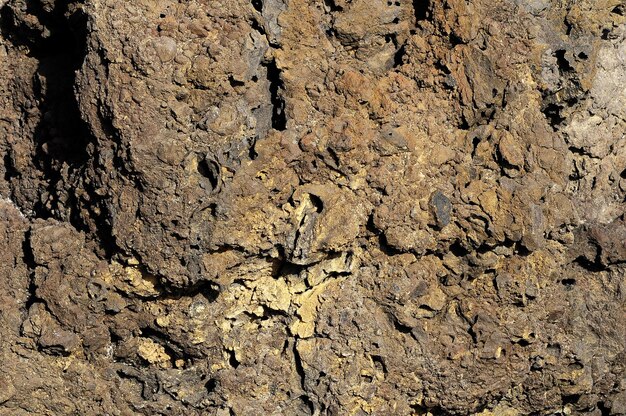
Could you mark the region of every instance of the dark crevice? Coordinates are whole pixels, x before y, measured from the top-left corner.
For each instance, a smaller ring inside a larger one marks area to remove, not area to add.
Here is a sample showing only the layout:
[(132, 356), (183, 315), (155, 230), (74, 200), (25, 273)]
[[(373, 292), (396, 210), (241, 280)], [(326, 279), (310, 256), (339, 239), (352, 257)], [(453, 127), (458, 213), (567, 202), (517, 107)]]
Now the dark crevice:
[(248, 156), (250, 159), (251, 160), (256, 160), (258, 156), (258, 153), (255, 148), (258, 138), (256, 137), (252, 139), (251, 140), (250, 146), (248, 152)]
[(361, 376), (367, 383), (371, 383), (375, 380), (374, 379), (372, 376), (363, 374)]
[(29, 310), (33, 304), (43, 302), (43, 300), (36, 295), (37, 286), (34, 281), (34, 271), (30, 276), (29, 280), (28, 293), (28, 297), (24, 305), (25, 311)]
[(293, 347), (292, 351), (295, 364), (296, 371), (300, 378), (301, 388), (306, 392), (306, 376), (300, 355), (297, 349), (297, 342), (298, 341), (294, 340)]
[(60, 0), (53, 11), (48, 13), (40, 9), (40, 3), (32, 12), (51, 34), (47, 37), (39, 36), (28, 45), (32, 56), (39, 61), (38, 73), (45, 81), (45, 87), (40, 91), (43, 95), (40, 110), (43, 116), (35, 134), (35, 138), (38, 149), (37, 161), (46, 161), (47, 166), (39, 166), (45, 170), (51, 170), (64, 162), (71, 166), (83, 165), (88, 160), (87, 145), (93, 141), (86, 124), (82, 119), (74, 93), (75, 71), (81, 67), (86, 51), (87, 27), (87, 16), (79, 9), (69, 11), (70, 2)]
[(601, 401), (602, 402), (598, 402), (597, 405), (598, 410), (600, 410), (601, 414), (601, 416), (608, 416), (612, 414), (611, 411), (611, 410), (605, 403)]
[(432, 308), (431, 306), (424, 304), (418, 306), (418, 309), (429, 313), (437, 314), (438, 312), (437, 310)]
[(343, 11), (343, 7), (337, 5), (334, 0), (324, 0), (324, 3), (328, 9), (332, 12), (341, 12)]
[[(271, 309), (271, 308), (264, 306), (262, 306), (263, 310), (263, 314), (260, 318), (261, 321), (265, 321), (269, 320), (273, 318), (277, 318), (282, 320), (289, 317), (288, 313), (282, 310)], [(258, 315), (253, 315), (254, 319), (259, 319)]]
[(371, 233), (375, 235), (379, 235), (381, 231), (377, 228), (374, 222), (374, 214), (370, 212), (366, 226), (366, 229)]
[(487, 243), (483, 243), (478, 247), (477, 247), (475, 251), (480, 254), (484, 254), (492, 251), (496, 249), (496, 247), (502, 247), (511, 248), (515, 246), (516, 242), (514, 241), (509, 238), (505, 238), (505, 240), (496, 244), (492, 245)]
[(399, 47), (394, 55), (393, 63), (393, 67), (396, 68), (403, 65), (405, 63), (406, 51), (406, 43)]
[(272, 105), (273, 109), (272, 114), (272, 128), (279, 131), (284, 131), (286, 128), (287, 120), (285, 112), (285, 100), (283, 95), (285, 88), (283, 80), (281, 78), (281, 69), (278, 68), (274, 59), (264, 64), (267, 71), (267, 79), (269, 82), (269, 87)]
[(233, 369), (237, 369), (239, 367), (241, 363), (237, 360), (235, 352), (231, 350), (228, 351), (229, 355), (229, 364)]
[(34, 303), (42, 302), (42, 299), (37, 297), (36, 292), (37, 287), (35, 283), (35, 270), (37, 266), (31, 244), (31, 230), (28, 230), (25, 235), (24, 240), (22, 243), (23, 255), (23, 261), (30, 272), (29, 276), (28, 297), (25, 303), (25, 311), (28, 311)]
[(182, 359), (186, 362), (191, 360), (191, 357), (179, 343), (171, 339), (171, 337), (167, 334), (151, 327), (142, 327), (141, 332), (142, 336), (150, 339), (163, 347), (167, 355), (170, 356), (172, 367), (175, 368), (175, 361)]
[(108, 330), (109, 331), (110, 343), (114, 345), (124, 340), (124, 337), (117, 333), (116, 333), (114, 328), (109, 327)]
[(331, 159), (333, 164), (332, 168), (338, 169), (340, 166), (340, 160), (335, 150), (330, 147), (328, 147), (327, 150), (327, 152)]
[(565, 19), (564, 23), (566, 27), (566, 35), (569, 37), (573, 29), (574, 25), (567, 20), (569, 19)]
[(515, 243), (514, 248), (514, 253), (519, 256), (523, 257), (527, 257), (528, 256), (532, 253), (522, 242), (519, 241)]
[(384, 374), (388, 374), (388, 370), (383, 357), (378, 355), (372, 355), (371, 358), (373, 362), (375, 367)]
[(396, 48), (398, 44), (397, 39), (397, 35), (394, 33), (389, 33), (391, 34), (386, 34), (384, 37), (386, 43), (393, 43), (393, 44)]
[(429, 0), (413, 0), (412, 5), (413, 3), (414, 14), (415, 20), (417, 25), (421, 21), (426, 20), (429, 16), (431, 5)]
[(578, 402), (582, 395), (580, 394), (572, 394), (570, 395), (566, 395), (562, 396), (562, 403), (565, 404), (575, 404)]
[(261, 0), (251, 0), (251, 3), (254, 8), (254, 9), (260, 13), (262, 13), (263, 5), (263, 1)]
[(4, 177), (5, 181), (10, 182), (12, 178), (19, 177), (20, 175), (18, 171), (15, 167), (12, 159), (9, 154), (6, 154), (3, 159), (4, 166), (5, 172)]
[(468, 119), (467, 119), (465, 115), (461, 114), (459, 122), (457, 126), (460, 130), (461, 130), (469, 131), (473, 123), (471, 125), (470, 123)]
[(558, 127), (565, 119), (561, 114), (563, 107), (555, 103), (551, 103), (544, 107), (542, 111), (546, 117), (549, 123), (555, 131)]
[(309, 412), (310, 415), (314, 415), (316, 411), (314, 402), (311, 400), (309, 396), (305, 395), (300, 395), (299, 399), (306, 407)]
[(425, 415), (429, 414), (433, 416), (450, 416), (451, 414), (439, 406), (428, 407), (421, 405), (416, 404), (409, 406), (419, 415)]
[(508, 162), (504, 157), (501, 151), (499, 149), (496, 153), (496, 161), (498, 165), (500, 168), (501, 176), (508, 176), (506, 172), (518, 171), (520, 170), (520, 166), (514, 165)]
[(34, 254), (31, 243), (31, 230), (28, 230), (25, 234), (24, 240), (22, 244), (23, 252), (23, 261), (26, 266), (31, 270), (35, 269), (37, 265), (36, 263)]
[(390, 314), (391, 321), (396, 331), (397, 331), (404, 334), (411, 334), (412, 336), (412, 328), (399, 322), (397, 318), (392, 314)]
[(516, 344), (522, 347), (530, 346), (531, 342), (525, 339), (520, 339), (516, 341), (511, 341), (512, 344)]
[(434, 62), (434, 67), (442, 73), (446, 75), (451, 75), (452, 73), (450, 69), (446, 64), (445, 61), (439, 60), (438, 60)]
[(474, 329), (473, 330), (473, 326), (475, 323), (475, 318), (473, 322), (466, 318), (465, 319), (465, 320), (470, 326), (467, 328), (467, 332), (470, 336), (472, 340), (472, 341), (475, 345), (478, 344), (478, 335)]
[(404, 252), (389, 244), (386, 236), (384, 233), (380, 233), (379, 238), (379, 247), (382, 252), (388, 256), (392, 256), (401, 254)]
[(320, 213), (322, 212), (324, 208), (323, 201), (317, 196), (313, 194), (309, 194), (310, 198), (311, 201), (315, 208), (316, 213)]
[[(7, 6), (0, 11), (2, 35), (16, 46), (28, 48), (28, 55), (38, 60), (37, 79), (39, 109), (41, 118), (33, 133), (34, 154), (33, 163), (41, 172), (46, 184), (46, 190), (40, 190), (41, 195), (51, 195), (47, 200), (34, 201), (33, 211), (37, 218), (55, 218), (72, 224), (75, 228), (99, 239), (107, 257), (115, 251), (114, 237), (107, 230), (108, 221), (103, 212), (95, 214), (101, 198), (95, 194), (95, 185), (83, 184), (81, 178), (88, 165), (91, 155), (90, 148), (96, 140), (86, 122), (82, 119), (74, 89), (76, 72), (82, 65), (86, 53), (87, 31), (87, 15), (73, 1), (56, 1), (52, 10), (45, 10), (42, 2), (27, 2), (27, 16), (32, 16), (42, 25), (36, 30)], [(83, 208), (93, 215), (91, 228), (80, 215), (82, 202), (76, 190), (81, 186), (85, 186), (90, 199)], [(12, 167), (6, 173), (9, 179), (21, 175)], [(9, 156), (5, 161), (5, 166), (14, 167)], [(67, 189), (67, 194), (59, 194), (59, 189)]]
[(212, 247), (207, 250), (207, 253), (212, 254), (223, 253), (231, 251), (239, 251), (243, 252), (244, 251), (242, 247), (225, 243)]
[[(89, 210), (93, 224), (93, 228), (84, 224), (84, 220), (78, 217), (78, 212), (76, 212), (71, 222), (78, 230), (86, 231), (87, 235), (93, 235), (99, 243), (97, 248), (102, 252), (98, 254), (107, 259), (111, 259), (119, 251), (106, 205), (102, 198), (95, 193), (95, 189), (87, 189), (90, 193), (93, 203), (91, 204), (87, 203), (86, 205)], [(76, 203), (78, 208), (79, 203)]]
[(338, 36), (338, 34), (335, 28), (332, 27), (325, 30), (325, 33), (328, 38), (337, 38)]
[(218, 380), (214, 378), (211, 378), (205, 383), (204, 387), (208, 394), (210, 394), (216, 391), (219, 386), (219, 382)]
[(602, 265), (598, 258), (594, 261), (590, 260), (584, 256), (578, 256), (573, 262), (577, 264), (584, 269), (590, 272), (597, 272), (606, 271), (606, 266)]
[(251, 28), (257, 31), (260, 35), (265, 36), (266, 36), (266, 32), (264, 27), (263, 26), (256, 18), (252, 18), (250, 22), (250, 24)]
[(579, 148), (574, 146), (569, 146), (568, 149), (570, 152), (580, 156), (584, 156), (594, 158), (594, 156), (583, 148)]
[(388, 243), (387, 238), (384, 233), (375, 226), (374, 221), (374, 214), (372, 213), (369, 217), (366, 225), (366, 229), (370, 232), (377, 237), (379, 249), (387, 256), (392, 256), (402, 254), (402, 252)]
[(184, 289), (176, 289), (170, 290), (158, 299), (170, 299), (177, 300), (186, 297), (195, 297), (199, 295), (203, 296), (209, 303), (215, 302), (219, 296), (220, 292), (218, 285), (214, 282), (206, 280), (201, 281)]
[(569, 174), (568, 179), (571, 181), (577, 181), (581, 180), (584, 176), (584, 175), (577, 163), (573, 163), (573, 169), (571, 173)]
[(566, 50), (559, 50), (555, 51), (554, 55), (557, 60), (557, 64), (561, 72), (570, 72), (574, 70), (570, 63), (565, 56), (566, 52)]
[(210, 185), (212, 190), (216, 190), (218, 188), (220, 167), (216, 162), (203, 157), (202, 159), (198, 161), (197, 168), (198, 173), (203, 177), (207, 179)]
[(451, 32), (449, 35), (449, 41), (450, 45), (454, 48), (455, 46), (464, 44), (467, 43), (456, 34)]
[(458, 241), (456, 241), (456, 242), (450, 245), (449, 248), (449, 252), (453, 254), (454, 256), (459, 257), (464, 257), (471, 253), (470, 252), (467, 248), (466, 248)]
[(579, 53), (576, 58), (573, 54), (568, 58), (567, 49), (559, 49), (553, 53), (561, 78), (561, 85), (558, 92), (552, 91), (542, 91), (544, 103), (542, 107), (543, 112), (554, 131), (557, 131), (565, 119), (563, 115), (563, 110), (567, 107), (571, 107), (578, 103), (585, 94), (578, 75), (571, 61), (577, 58), (584, 60), (589, 58), (584, 52)]
[(245, 82), (237, 80), (231, 75), (228, 78), (229, 83), (232, 88), (236, 88), (238, 87), (245, 86)]
[[(279, 277), (291, 275), (298, 275), (309, 266), (299, 265), (290, 262), (285, 259), (284, 254), (281, 254), (281, 259), (276, 260), (273, 265), (272, 272), (272, 277)], [(284, 252), (284, 248), (280, 247), (280, 251)]]
[(477, 149), (481, 141), (480, 137), (474, 137), (472, 141), (472, 151), (471, 153), (472, 159), (476, 157)]

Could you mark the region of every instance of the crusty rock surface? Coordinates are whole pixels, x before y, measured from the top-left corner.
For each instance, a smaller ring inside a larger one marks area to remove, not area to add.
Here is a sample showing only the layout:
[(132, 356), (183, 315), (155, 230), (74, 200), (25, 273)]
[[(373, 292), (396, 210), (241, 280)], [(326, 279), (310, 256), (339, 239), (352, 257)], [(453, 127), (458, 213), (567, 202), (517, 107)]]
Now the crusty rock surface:
[(626, 415), (626, 2), (622, 0), (141, 0), (0, 0), (0, 411), (0, 415), (595, 415)]

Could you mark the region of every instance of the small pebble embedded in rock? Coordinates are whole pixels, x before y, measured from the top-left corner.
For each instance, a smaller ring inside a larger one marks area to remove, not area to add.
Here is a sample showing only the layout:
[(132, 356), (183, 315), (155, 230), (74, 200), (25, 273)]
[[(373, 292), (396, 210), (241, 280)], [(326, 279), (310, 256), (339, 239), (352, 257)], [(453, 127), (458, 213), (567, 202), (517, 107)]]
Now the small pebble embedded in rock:
[(430, 204), (436, 219), (437, 225), (440, 229), (448, 225), (451, 221), (452, 205), (449, 199), (440, 191), (435, 191), (431, 197)]
[(166, 63), (172, 61), (176, 57), (177, 49), (177, 44), (175, 40), (167, 36), (163, 36), (156, 39), (154, 47), (161, 62)]

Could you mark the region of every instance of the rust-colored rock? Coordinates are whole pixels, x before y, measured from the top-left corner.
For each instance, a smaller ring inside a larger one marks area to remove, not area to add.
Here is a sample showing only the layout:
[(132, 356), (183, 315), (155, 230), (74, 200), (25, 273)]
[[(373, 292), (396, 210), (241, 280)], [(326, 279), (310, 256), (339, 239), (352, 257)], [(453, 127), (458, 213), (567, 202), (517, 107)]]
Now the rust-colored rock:
[(0, 0), (0, 321), (0, 414), (169, 415), (625, 415), (626, 403), (626, 5), (623, 0), (455, 0), (425, 1), (317, 0), (147, 1), (91, 0)]

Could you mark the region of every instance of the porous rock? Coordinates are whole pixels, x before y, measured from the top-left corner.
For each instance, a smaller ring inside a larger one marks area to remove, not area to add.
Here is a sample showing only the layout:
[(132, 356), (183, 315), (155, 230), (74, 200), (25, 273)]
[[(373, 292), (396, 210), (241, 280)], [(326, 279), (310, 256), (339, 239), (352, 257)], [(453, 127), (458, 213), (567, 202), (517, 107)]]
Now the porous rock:
[(0, 362), (0, 414), (21, 415), (205, 415), (622, 415), (626, 410), (626, 21), (624, 0), (478, 0), (404, 1), (329, 0), (51, 1), (0, 0)]

